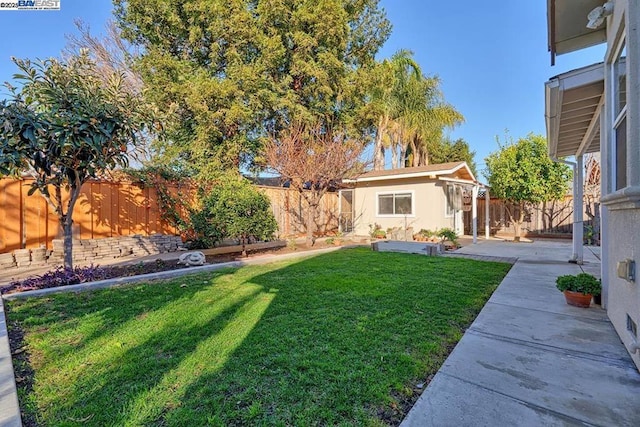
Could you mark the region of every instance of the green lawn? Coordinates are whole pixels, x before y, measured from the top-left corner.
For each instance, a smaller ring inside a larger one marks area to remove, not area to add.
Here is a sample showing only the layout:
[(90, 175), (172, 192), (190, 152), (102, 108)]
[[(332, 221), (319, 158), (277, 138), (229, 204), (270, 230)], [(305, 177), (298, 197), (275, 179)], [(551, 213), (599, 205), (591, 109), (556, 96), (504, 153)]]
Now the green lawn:
[(338, 251), (306, 259), (232, 269), (148, 285), (135, 285), (87, 293), (62, 295), (7, 303), (9, 323), (20, 325), (34, 375), (32, 390), (19, 389), (22, 408), (43, 425), (78, 425), (113, 426), (131, 425), (178, 426), (232, 425), (380, 425), (398, 423), (421, 390), (415, 387), (435, 372), (511, 266), (505, 264), (439, 257), (374, 252), (361, 248)]

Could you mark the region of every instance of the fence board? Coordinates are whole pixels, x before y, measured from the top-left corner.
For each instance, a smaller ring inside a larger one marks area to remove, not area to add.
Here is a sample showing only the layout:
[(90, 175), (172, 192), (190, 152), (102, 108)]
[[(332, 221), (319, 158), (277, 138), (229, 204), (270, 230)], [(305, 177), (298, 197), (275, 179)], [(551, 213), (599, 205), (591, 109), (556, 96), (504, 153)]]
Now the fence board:
[[(550, 202), (546, 204), (542, 203), (530, 209), (530, 213), (525, 218), (522, 228), (523, 234), (528, 235), (561, 234), (571, 234), (573, 221), (573, 201), (571, 196), (567, 196), (563, 200), (555, 202)], [(499, 234), (513, 235), (514, 230), (506, 208), (506, 204), (503, 200), (491, 198), (490, 203), (489, 215), (491, 235)], [(480, 230), (483, 229), (485, 222), (485, 206), (486, 202), (484, 198), (478, 198), (477, 202), (478, 226)], [(465, 234), (471, 234), (472, 224), (471, 212), (464, 212)], [(588, 217), (584, 212), (583, 218), (587, 223)]]
[[(177, 234), (177, 229), (163, 220), (157, 192), (154, 188), (143, 189), (131, 182), (90, 181), (84, 185), (74, 210), (74, 221), (73, 234), (75, 239), (88, 239), (112, 237), (135, 234), (150, 235), (158, 233), (167, 234)], [(35, 248), (43, 245), (51, 249), (53, 239), (62, 236), (56, 215), (37, 191), (31, 196), (27, 195), (32, 179), (28, 178), (18, 180), (6, 178), (0, 180), (0, 253), (22, 248)], [(269, 197), (278, 226), (278, 237), (303, 235), (305, 231), (304, 221), (307, 209), (301, 195), (293, 189), (273, 187), (257, 187)], [(323, 198), (315, 219), (317, 232), (323, 233), (336, 230), (338, 225), (338, 193), (328, 193)], [(186, 184), (176, 183), (168, 185), (169, 193), (194, 206), (196, 191)], [(188, 213), (182, 209), (179, 215), (188, 220)], [(65, 204), (69, 196), (63, 193)]]

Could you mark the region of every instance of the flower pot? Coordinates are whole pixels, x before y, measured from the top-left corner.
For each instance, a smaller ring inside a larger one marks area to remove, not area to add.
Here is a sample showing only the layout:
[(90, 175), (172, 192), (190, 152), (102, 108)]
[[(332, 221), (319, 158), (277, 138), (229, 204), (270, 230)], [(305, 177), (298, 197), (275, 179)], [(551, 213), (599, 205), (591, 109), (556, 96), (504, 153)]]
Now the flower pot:
[(566, 290), (564, 293), (567, 304), (578, 307), (586, 308), (590, 307), (592, 296), (591, 294), (584, 294), (580, 292), (575, 292)]

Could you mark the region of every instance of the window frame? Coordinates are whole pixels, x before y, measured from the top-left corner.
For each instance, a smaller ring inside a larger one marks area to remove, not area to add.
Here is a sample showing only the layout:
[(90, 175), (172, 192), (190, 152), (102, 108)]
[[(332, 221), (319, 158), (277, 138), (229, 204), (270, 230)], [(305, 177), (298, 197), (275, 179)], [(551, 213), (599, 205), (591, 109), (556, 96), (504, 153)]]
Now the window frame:
[[(456, 197), (455, 192), (455, 186), (448, 183), (444, 187), (445, 199), (444, 210), (444, 214), (445, 218), (453, 218), (456, 214), (455, 204), (453, 202), (450, 198), (450, 191), (452, 192), (451, 196)], [(449, 209), (451, 205), (451, 210)]]
[[(612, 120), (610, 131), (609, 152), (610, 163), (609, 177), (611, 190), (615, 192), (623, 189), (629, 185), (627, 171), (628, 156), (626, 153), (626, 148), (628, 135), (628, 127), (627, 118), (628, 102), (625, 97), (625, 105), (620, 108), (619, 103), (619, 98), (620, 88), (619, 84), (620, 68), (620, 61), (625, 50), (626, 46), (626, 39), (625, 28), (623, 28), (622, 35), (615, 45), (613, 59), (609, 64), (611, 75), (609, 90), (610, 113)], [(625, 154), (623, 159), (618, 159), (618, 129), (622, 123), (627, 127), (624, 132), (625, 138)], [(624, 182), (620, 183), (619, 176), (619, 167), (624, 168)], [(628, 77), (628, 63), (625, 56), (624, 68), (624, 72)], [(625, 91), (628, 97), (628, 79), (625, 79)], [(624, 19), (621, 25), (624, 27)]]
[[(376, 217), (383, 218), (396, 218), (415, 217), (415, 190), (397, 190), (395, 191), (384, 191), (376, 192)], [(381, 196), (390, 195), (394, 195), (393, 201), (393, 205), (394, 213), (396, 208), (395, 201), (395, 195), (405, 195), (408, 194), (411, 196), (411, 214), (380, 214), (380, 205), (379, 201)]]

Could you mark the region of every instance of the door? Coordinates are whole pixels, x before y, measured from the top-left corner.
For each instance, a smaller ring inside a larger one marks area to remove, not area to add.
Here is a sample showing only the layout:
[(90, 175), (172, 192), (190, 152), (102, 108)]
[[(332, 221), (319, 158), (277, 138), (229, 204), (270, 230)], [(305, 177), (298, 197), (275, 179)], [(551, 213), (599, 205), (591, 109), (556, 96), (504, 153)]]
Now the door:
[(354, 205), (353, 200), (354, 194), (354, 190), (349, 189), (347, 190), (339, 190), (339, 231), (343, 233), (348, 233), (353, 232), (354, 224)]

